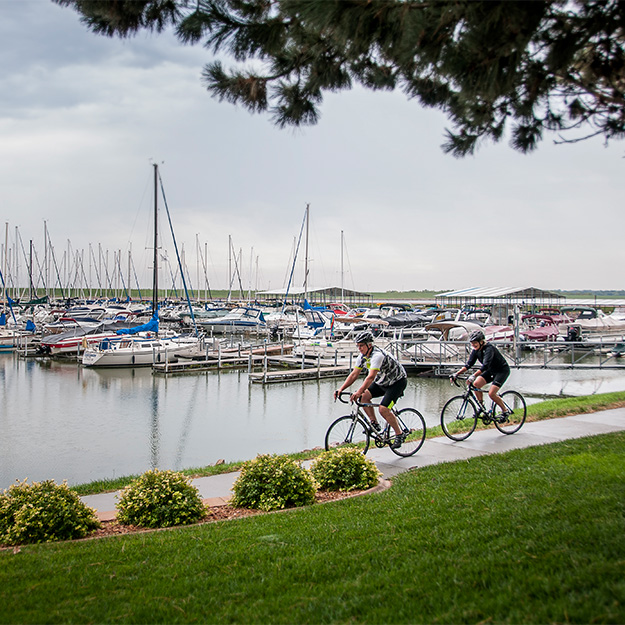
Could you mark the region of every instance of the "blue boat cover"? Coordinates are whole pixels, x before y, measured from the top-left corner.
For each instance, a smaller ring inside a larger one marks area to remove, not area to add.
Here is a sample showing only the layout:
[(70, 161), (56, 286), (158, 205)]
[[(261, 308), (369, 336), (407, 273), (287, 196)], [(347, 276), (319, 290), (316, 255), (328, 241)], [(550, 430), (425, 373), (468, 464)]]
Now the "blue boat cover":
[(117, 330), (116, 333), (118, 335), (132, 335), (141, 332), (154, 332), (158, 333), (159, 325), (158, 312), (155, 312), (150, 321), (145, 324), (131, 328), (126, 328)]

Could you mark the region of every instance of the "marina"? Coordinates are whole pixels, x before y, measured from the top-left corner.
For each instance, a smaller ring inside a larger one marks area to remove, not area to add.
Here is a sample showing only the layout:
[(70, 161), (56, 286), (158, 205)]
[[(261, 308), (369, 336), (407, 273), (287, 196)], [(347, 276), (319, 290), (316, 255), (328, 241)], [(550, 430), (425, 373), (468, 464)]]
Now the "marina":
[(250, 459), (261, 453), (291, 453), (322, 446), (327, 425), (346, 410), (333, 401), (333, 392), (353, 367), (358, 353), (354, 338), (365, 329), (375, 334), (375, 344), (393, 353), (408, 371), (409, 382), (400, 406), (418, 408), (429, 427), (438, 426), (441, 408), (454, 392), (446, 377), (466, 362), (470, 349), (468, 335), (478, 327), (503, 352), (513, 371), (506, 386), (524, 393), (529, 403), (545, 398), (624, 390), (625, 319), (616, 305), (590, 311), (565, 310), (566, 298), (534, 289), (509, 289), (490, 301), (457, 301), (456, 296), (428, 302), (372, 302), (372, 296), (336, 287), (260, 292), (249, 298), (175, 299), (160, 297), (155, 271), (152, 300), (111, 298), (31, 299), (10, 298), (6, 290), (0, 356), (0, 377), (6, 408), (0, 419), (0, 489), (20, 480), (38, 481), (48, 479), (75, 484), (136, 474), (155, 468), (176, 470)]

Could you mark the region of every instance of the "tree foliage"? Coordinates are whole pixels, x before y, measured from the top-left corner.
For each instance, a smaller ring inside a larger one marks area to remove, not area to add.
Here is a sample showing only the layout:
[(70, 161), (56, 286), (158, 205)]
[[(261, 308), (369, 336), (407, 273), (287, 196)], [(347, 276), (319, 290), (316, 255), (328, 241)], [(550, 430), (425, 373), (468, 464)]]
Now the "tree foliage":
[(575, 142), (598, 134), (606, 139), (622, 138), (625, 132), (624, 98), (625, 78), (625, 2), (611, 0), (498, 1), (448, 0), (118, 0), (53, 0), (59, 4), (74, 7), (90, 30), (103, 35), (129, 37), (144, 29), (160, 32), (170, 26), (183, 44), (202, 44), (214, 53), (234, 60), (232, 68), (215, 59), (204, 67), (202, 77), (209, 92), (220, 99), (243, 106), (252, 112), (267, 112), (279, 127), (317, 123), (324, 93), (342, 91), (358, 84), (373, 90), (402, 90), (408, 98), (444, 111), (451, 123), (443, 149), (459, 157), (473, 152), (481, 140), (499, 140), (508, 132), (512, 147), (523, 152), (534, 150), (546, 131), (558, 132), (560, 142)]

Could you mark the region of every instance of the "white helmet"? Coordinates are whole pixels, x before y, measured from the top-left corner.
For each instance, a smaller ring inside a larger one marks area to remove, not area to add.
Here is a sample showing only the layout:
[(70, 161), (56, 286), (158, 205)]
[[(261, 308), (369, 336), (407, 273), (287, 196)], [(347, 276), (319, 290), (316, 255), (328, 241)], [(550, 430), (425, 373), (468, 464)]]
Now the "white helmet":
[(374, 340), (373, 334), (369, 331), (363, 331), (356, 336), (355, 341), (358, 344), (363, 343), (368, 344), (372, 344)]

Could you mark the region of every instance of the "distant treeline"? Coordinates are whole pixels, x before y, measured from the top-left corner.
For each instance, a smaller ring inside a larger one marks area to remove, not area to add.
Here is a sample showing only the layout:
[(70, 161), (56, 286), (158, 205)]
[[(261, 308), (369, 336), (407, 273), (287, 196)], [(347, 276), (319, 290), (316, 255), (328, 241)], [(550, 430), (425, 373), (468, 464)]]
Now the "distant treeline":
[(589, 298), (596, 297), (600, 298), (621, 297), (625, 297), (625, 290), (573, 290), (569, 291), (561, 290), (554, 290), (554, 292), (559, 293), (567, 297), (578, 298)]

